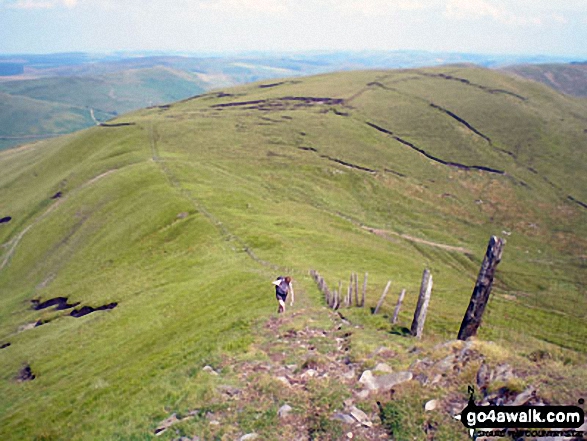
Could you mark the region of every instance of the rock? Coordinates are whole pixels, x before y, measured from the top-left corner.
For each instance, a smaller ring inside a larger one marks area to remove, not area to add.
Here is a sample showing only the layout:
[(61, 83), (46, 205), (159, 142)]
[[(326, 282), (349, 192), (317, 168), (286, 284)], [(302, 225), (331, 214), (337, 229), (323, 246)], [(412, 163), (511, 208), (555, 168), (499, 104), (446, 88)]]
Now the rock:
[(512, 367), (507, 364), (499, 364), (496, 368), (493, 374), (493, 381), (507, 382), (516, 376), (514, 375)]
[(369, 389), (364, 389), (356, 393), (356, 397), (362, 400), (368, 398), (370, 391)]
[(281, 406), (277, 413), (280, 418), (284, 418), (288, 416), (289, 413), (293, 410), (292, 407), (286, 404), (282, 405), (284, 406)]
[(352, 439), (353, 438), (353, 434), (352, 432), (348, 432), (346, 435), (348, 439)]
[(482, 389), (487, 388), (491, 381), (491, 371), (489, 367), (486, 363), (482, 363), (476, 375), (476, 382), (479, 388)]
[(186, 212), (182, 212), (177, 215), (177, 219), (183, 219), (187, 218), (189, 214)]
[(441, 372), (445, 372), (452, 368), (454, 365), (456, 358), (454, 354), (450, 354), (441, 360), (437, 362), (434, 366), (435, 369), (441, 371)]
[(220, 422), (216, 420), (211, 420), (209, 423), (210, 425), (214, 425), (215, 426), (220, 425)]
[(363, 384), (364, 385), (370, 390), (376, 390), (377, 388), (376, 378), (373, 376), (372, 371), (368, 370), (367, 370), (365, 371), (364, 371), (359, 379), (359, 383)]
[(19, 326), (17, 332), (23, 332), (34, 328), (37, 327), (39, 322), (33, 322), (35, 323), (31, 323)]
[(309, 369), (300, 376), (303, 378), (310, 377), (314, 377), (317, 375), (317, 371), (313, 369)]
[(231, 386), (225, 385), (221, 385), (217, 388), (225, 394), (231, 397), (239, 395), (242, 391), (239, 389)]
[(531, 386), (528, 388), (523, 392), (518, 395), (515, 399), (512, 404), (514, 406), (518, 406), (525, 405), (534, 395), (536, 391), (537, 390), (533, 387)]
[(439, 404), (439, 400), (434, 399), (427, 402), (426, 402), (424, 407), (425, 411), (431, 411), (436, 410)]
[(408, 371), (402, 371), (395, 373), (381, 376), (376, 378), (377, 389), (383, 389), (387, 390), (399, 384), (409, 381), (413, 378), (413, 374)]
[(207, 365), (201, 369), (205, 372), (207, 372), (213, 375), (219, 375), (211, 366)]
[(276, 380), (280, 381), (280, 382), (289, 387), (291, 387), (291, 384), (287, 378), (283, 376), (278, 376), (280, 377), (276, 377)]
[(159, 436), (164, 432), (170, 427), (180, 421), (177, 417), (175, 413), (171, 415), (171, 416), (159, 423), (158, 427), (154, 430), (155, 435)]
[(351, 380), (355, 378), (356, 374), (355, 370), (352, 367), (351, 369), (343, 374), (342, 373), (342, 377), (346, 379)]
[(354, 400), (351, 398), (347, 398), (349, 399), (344, 400), (344, 402), (343, 402), (345, 407), (350, 407), (354, 404)]
[(413, 378), (413, 374), (408, 371), (403, 371), (396, 373), (379, 376), (374, 376), (370, 370), (366, 370), (361, 376), (359, 380), (360, 383), (365, 385), (366, 389), (372, 390), (389, 389), (398, 384), (400, 384), (410, 380)]
[(353, 424), (355, 423), (355, 419), (351, 416), (347, 414), (341, 413), (337, 413), (333, 414), (332, 419), (340, 421), (346, 424)]
[(390, 373), (392, 372), (392, 369), (388, 364), (384, 363), (379, 363), (375, 366), (374, 371), (376, 371)]
[(350, 407), (350, 415), (354, 418), (362, 425), (366, 427), (371, 427), (372, 423), (367, 415), (363, 411), (359, 409), (355, 406)]
[(240, 440), (238, 441), (247, 441), (251, 440), (258, 439), (259, 435), (255, 433), (250, 433), (248, 434), (244, 435), (238, 439)]

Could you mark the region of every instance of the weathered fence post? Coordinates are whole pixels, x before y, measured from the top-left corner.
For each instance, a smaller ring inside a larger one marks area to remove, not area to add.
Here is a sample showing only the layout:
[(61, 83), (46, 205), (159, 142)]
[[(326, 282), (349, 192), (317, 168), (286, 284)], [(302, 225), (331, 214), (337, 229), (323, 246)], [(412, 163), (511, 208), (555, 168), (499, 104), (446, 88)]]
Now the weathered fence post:
[(367, 280), (368, 274), (366, 271), (364, 278), (363, 288), (362, 293), (362, 297), (360, 306), (364, 308), (365, 300), (367, 285)]
[(505, 240), (491, 235), (488, 245), (486, 253), (480, 269), (474, 290), (471, 297), (469, 305), (462, 322), (457, 338), (460, 340), (465, 340), (470, 337), (476, 335), (478, 329), (481, 323), (482, 317), (491, 292), (495, 271), (498, 264), (501, 260)]
[(358, 295), (359, 290), (358, 285), (358, 274), (354, 273), (353, 274), (354, 278), (354, 282), (355, 300), (355, 306), (359, 306), (359, 300)]
[(405, 289), (402, 289), (396, 305), (391, 323), (396, 325), (398, 318), (400, 309), (405, 295), (406, 291)]
[(373, 314), (377, 314), (387, 294), (391, 284), (391, 280), (389, 281), (388, 281), (386, 286), (373, 313)]
[(432, 276), (429, 270), (425, 269), (423, 274), (420, 292), (411, 327), (411, 335), (421, 338), (426, 317), (427, 309), (429, 304), (433, 282), (432, 281)]
[(347, 307), (350, 307), (352, 304), (352, 275), (351, 273), (351, 278), (349, 284), (347, 293), (346, 302), (345, 302)]

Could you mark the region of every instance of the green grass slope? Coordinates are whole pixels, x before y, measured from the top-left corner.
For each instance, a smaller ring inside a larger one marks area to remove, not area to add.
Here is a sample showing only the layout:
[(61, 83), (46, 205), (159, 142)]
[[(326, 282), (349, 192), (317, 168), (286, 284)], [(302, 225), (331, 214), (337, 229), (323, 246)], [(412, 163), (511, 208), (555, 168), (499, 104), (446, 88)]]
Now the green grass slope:
[[(95, 124), (88, 109), (76, 106), (44, 101), (21, 96), (10, 95), (0, 92), (0, 150), (16, 145), (25, 143), (38, 138), (44, 138), (72, 132)], [(95, 112), (96, 117), (107, 117), (103, 112)]]
[(34, 99), (96, 109), (108, 113), (123, 113), (151, 105), (176, 101), (203, 92), (202, 82), (193, 75), (185, 72), (163, 67), (154, 67), (142, 69), (130, 69), (118, 72), (101, 75), (57, 77), (43, 78), (31, 80), (10, 81), (0, 83), (0, 90), (11, 95), (26, 96)]
[(587, 97), (587, 64), (583, 63), (561, 64), (518, 65), (514, 65), (503, 69), (503, 71), (511, 73), (521, 77), (545, 84), (560, 92), (573, 96), (582, 97)]
[[(577, 373), (585, 358), (587, 197), (585, 139), (587, 103), (555, 93), (543, 86), (475, 68), (442, 68), (421, 70), (353, 72), (254, 84), (204, 95), (171, 105), (137, 111), (115, 120), (116, 126), (95, 128), (0, 153), (0, 217), (11, 216), (11, 221), (0, 225), (0, 345), (11, 343), (0, 351), (0, 436), (4, 439), (154, 439), (156, 425), (171, 414), (209, 408), (218, 399), (214, 377), (201, 370), (206, 365), (230, 367), (230, 360), (254, 358), (259, 322), (275, 312), (271, 280), (280, 273), (294, 276), (296, 295), (310, 317), (325, 315), (318, 292), (306, 272), (316, 268), (333, 287), (352, 272), (369, 272), (368, 305), (375, 304), (387, 280), (393, 279), (393, 290), (408, 289), (400, 323), (409, 326), (423, 268), (430, 268), (435, 280), (423, 345), (427, 347), (456, 337), (489, 235), (507, 236), (508, 241), (479, 338), (498, 342), (505, 351), (523, 355), (540, 351), (559, 354)], [(358, 362), (382, 344), (398, 350), (412, 346), (411, 339), (391, 334), (384, 316), (370, 317), (366, 308), (343, 313), (360, 326), (350, 355)], [(95, 308), (116, 302), (117, 307), (76, 318), (54, 308), (33, 310), (30, 302), (58, 297)], [(226, 439), (253, 428), (269, 434), (272, 423), (251, 410), (251, 419), (235, 419), (236, 426), (219, 428), (211, 439)], [(550, 384), (554, 396), (570, 399), (571, 381)], [(14, 380), (22, 366), (29, 365), (37, 378), (23, 383)], [(392, 300), (383, 305), (383, 315), (393, 312)], [(174, 439), (171, 432), (157, 439)], [(328, 395), (321, 389), (314, 398)]]
[[(0, 149), (27, 142), (27, 136), (51, 136), (71, 132), (94, 125), (97, 121), (106, 121), (116, 115), (141, 108), (175, 101), (204, 92), (203, 82), (192, 74), (163, 67), (141, 69), (132, 69), (102, 75), (90, 76), (56, 77), (0, 82), (0, 137)], [(94, 119), (90, 113), (90, 108), (94, 114)]]

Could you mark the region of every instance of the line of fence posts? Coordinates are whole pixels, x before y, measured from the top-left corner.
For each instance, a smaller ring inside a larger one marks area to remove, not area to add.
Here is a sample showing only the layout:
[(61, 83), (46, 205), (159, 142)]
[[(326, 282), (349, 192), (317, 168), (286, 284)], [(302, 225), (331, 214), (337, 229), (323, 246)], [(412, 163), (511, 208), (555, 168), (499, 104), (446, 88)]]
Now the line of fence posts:
[[(476, 335), (492, 288), (495, 270), (501, 259), (505, 240), (491, 236), (487, 249), (468, 308), (463, 319), (457, 338), (461, 340), (465, 340), (470, 337)], [(315, 270), (311, 270), (310, 274), (323, 294), (327, 305), (334, 310), (339, 309), (343, 304), (347, 307), (352, 306), (354, 293), (355, 307), (364, 307), (366, 294), (368, 273), (365, 273), (361, 298), (359, 303), (359, 285), (357, 273), (351, 273), (346, 296), (342, 292), (342, 281), (339, 281), (338, 290), (331, 292), (322, 276)], [(422, 336), (433, 285), (433, 278), (429, 269), (424, 269), (417, 304), (409, 332), (418, 339)], [(400, 310), (406, 293), (406, 289), (402, 289), (395, 307), (391, 323), (396, 324), (398, 320)], [(391, 285), (389, 280), (372, 314), (378, 314)]]

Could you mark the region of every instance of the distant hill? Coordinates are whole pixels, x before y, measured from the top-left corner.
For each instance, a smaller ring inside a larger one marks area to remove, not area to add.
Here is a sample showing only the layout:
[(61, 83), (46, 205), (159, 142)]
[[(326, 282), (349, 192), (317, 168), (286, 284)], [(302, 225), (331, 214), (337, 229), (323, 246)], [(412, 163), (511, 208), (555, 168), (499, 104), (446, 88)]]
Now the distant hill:
[[(0, 91), (0, 150), (34, 140), (73, 132), (95, 124), (89, 109), (77, 106), (35, 99), (26, 96), (10, 95)], [(97, 110), (94, 115), (98, 118), (106, 119), (113, 116)]]
[(560, 92), (570, 95), (580, 97), (587, 97), (587, 63), (576, 63), (564, 64), (559, 64), (516, 65), (503, 68), (503, 71), (517, 75), (531, 80), (540, 82), (545, 84)]
[[(552, 404), (571, 405), (587, 395), (587, 173), (587, 101), (558, 93), (543, 85), (484, 68), (454, 67), (362, 71), (270, 80), (209, 92), (171, 104), (138, 110), (70, 135), (0, 152), (0, 439), (118, 440), (239, 439), (254, 432), (258, 439), (344, 439), (351, 430), (355, 439), (470, 440), (467, 430), (452, 417), (466, 405), (468, 385), (498, 401), (498, 394), (537, 396)], [(477, 340), (454, 343), (491, 234), (508, 239)], [(333, 291), (347, 292), (350, 273), (368, 274), (365, 307), (329, 312), (308, 270), (317, 269)], [(407, 335), (425, 267), (432, 271), (434, 284), (422, 340)], [(384, 360), (405, 382), (377, 392), (364, 389), (358, 378)], [(278, 275), (293, 276), (297, 303), (278, 318), (272, 281)], [(389, 321), (401, 289), (407, 290), (397, 326)], [(392, 287), (378, 315), (371, 313), (389, 279)], [(338, 415), (354, 405), (353, 415), (369, 414), (368, 421)], [(292, 408), (287, 418), (279, 414), (285, 403)], [(423, 411), (433, 398), (435, 410)]]
[[(100, 54), (74, 53), (32, 55), (0, 55), (0, 91), (11, 95), (31, 98), (51, 103), (58, 103), (92, 111), (99, 121), (136, 109), (175, 101), (193, 96), (208, 90), (274, 78), (295, 77), (338, 71), (383, 68), (411, 68), (444, 64), (460, 65), (473, 64), (489, 67), (496, 67), (506, 64), (566, 61), (558, 58), (513, 56), (491, 56), (476, 54), (415, 51), (316, 51), (296, 53), (278, 53), (266, 52), (214, 55), (131, 53)], [(27, 119), (13, 123), (4, 111), (4, 118), (0, 123), (2, 130), (13, 140), (0, 142), (0, 148), (21, 143), (18, 139), (22, 131), (12, 131), (12, 127), (31, 125), (25, 132), (42, 133), (51, 136), (64, 132), (43, 130), (29, 111)], [(93, 124), (95, 120), (85, 118), (86, 126), (65, 121), (62, 125), (78, 129)], [(45, 117), (39, 114), (39, 122)]]
[(67, 133), (91, 126), (123, 113), (145, 107), (176, 101), (203, 92), (205, 83), (192, 74), (163, 67), (154, 67), (142, 69), (134, 69), (94, 76), (61, 76), (13, 81), (0, 82), (0, 132), (5, 138), (0, 140), (0, 148), (25, 142), (30, 135), (41, 137)]

